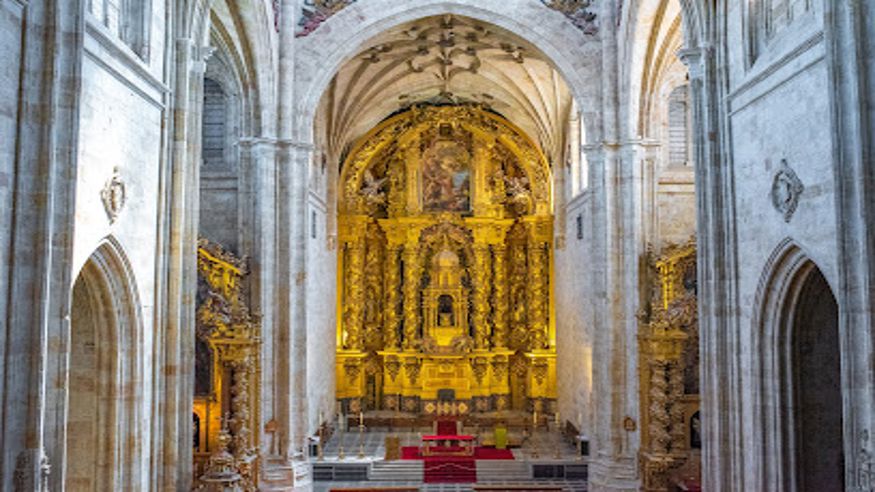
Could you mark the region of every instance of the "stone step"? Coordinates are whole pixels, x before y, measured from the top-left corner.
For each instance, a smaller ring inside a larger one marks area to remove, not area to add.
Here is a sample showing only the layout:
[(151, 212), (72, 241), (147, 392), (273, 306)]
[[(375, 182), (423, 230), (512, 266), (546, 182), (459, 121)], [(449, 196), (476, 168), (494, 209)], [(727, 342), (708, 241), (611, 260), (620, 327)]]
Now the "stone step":
[(295, 465), (288, 462), (281, 458), (268, 457), (265, 461), (261, 479), (259, 483), (259, 490), (271, 492), (290, 492), (295, 490), (295, 480), (296, 476)]
[(423, 481), (423, 462), (418, 460), (399, 460), (395, 461), (373, 461), (370, 472), (370, 480), (375, 481)]
[(527, 463), (523, 461), (511, 460), (477, 460), (477, 473), (478, 481), (488, 481), (529, 480), (531, 479), (529, 467)]

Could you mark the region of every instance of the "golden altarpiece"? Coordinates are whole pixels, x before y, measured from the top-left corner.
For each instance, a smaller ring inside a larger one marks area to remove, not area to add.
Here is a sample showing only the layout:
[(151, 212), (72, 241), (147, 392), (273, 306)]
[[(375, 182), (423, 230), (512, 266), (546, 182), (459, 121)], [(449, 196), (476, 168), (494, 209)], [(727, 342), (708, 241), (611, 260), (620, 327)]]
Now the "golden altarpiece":
[(338, 215), (339, 256), (338, 260), (337, 397), (344, 412), (380, 409), (427, 414), (484, 412), (498, 410), (547, 410), (555, 401), (555, 334), (552, 310), (552, 231), (551, 174), (546, 159), (532, 141), (503, 117), (477, 105), (417, 106), (389, 118), (360, 140), (346, 158), (341, 171)]
[(248, 311), (244, 286), (247, 272), (246, 261), (239, 259), (218, 245), (202, 239), (198, 245), (198, 281), (195, 352), (195, 394), (192, 418), (193, 432), (193, 476), (195, 489), (202, 486), (209, 490), (230, 490), (255, 491), (258, 484), (259, 450), (259, 415), (258, 396), (260, 392), (260, 323)]
[(640, 458), (642, 473), (642, 490), (650, 492), (666, 492), (674, 489), (673, 481), (690, 478), (699, 480), (700, 420), (698, 325), (696, 289), (696, 244), (691, 241), (686, 244), (667, 246), (659, 257), (650, 256), (648, 275), (653, 279), (649, 305), (642, 314), (639, 335), (639, 382), (642, 428)]

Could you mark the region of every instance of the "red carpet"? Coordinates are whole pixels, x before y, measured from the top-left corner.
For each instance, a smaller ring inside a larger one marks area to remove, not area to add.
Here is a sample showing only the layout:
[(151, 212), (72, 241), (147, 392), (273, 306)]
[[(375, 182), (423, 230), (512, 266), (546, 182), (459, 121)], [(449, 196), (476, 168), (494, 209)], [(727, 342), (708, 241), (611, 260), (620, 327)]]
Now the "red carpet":
[[(424, 460), (424, 475), (423, 479), (425, 483), (473, 483), (477, 482), (476, 471), (476, 460), (509, 460), (514, 459), (512, 452), (506, 449), (501, 450), (490, 447), (475, 447), (474, 457), (462, 456), (422, 456), (418, 447), (402, 447), (402, 459), (411, 460)], [(459, 450), (462, 448), (448, 448), (447, 451)]]

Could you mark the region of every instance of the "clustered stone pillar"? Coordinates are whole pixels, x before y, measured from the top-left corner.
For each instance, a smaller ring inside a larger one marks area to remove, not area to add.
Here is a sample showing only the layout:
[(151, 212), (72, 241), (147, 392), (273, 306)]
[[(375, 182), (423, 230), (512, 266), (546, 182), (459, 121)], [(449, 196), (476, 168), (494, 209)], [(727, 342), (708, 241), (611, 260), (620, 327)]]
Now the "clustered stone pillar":
[(474, 244), (474, 289), (473, 304), (474, 344), (476, 349), (488, 349), (491, 328), (488, 315), (489, 311), (491, 260), (490, 252), (488, 244)]
[(385, 287), (384, 324), (384, 344), (387, 349), (394, 350), (399, 348), (399, 326), (401, 321), (398, 311), (398, 306), (400, 298), (401, 277), (399, 257), (401, 250), (401, 246), (397, 244), (390, 244), (387, 251)]
[(402, 254), (404, 267), (404, 350), (416, 350), (419, 339), (419, 325), (420, 323), (419, 304), (421, 272), (422, 266), (420, 260), (419, 247), (415, 244), (407, 244)]
[(362, 238), (356, 238), (347, 243), (347, 254), (348, 264), (346, 270), (346, 279), (347, 297), (344, 325), (347, 333), (346, 344), (346, 349), (358, 351), (363, 349), (362, 325), (363, 327), (364, 285), (365, 246)]
[(508, 280), (506, 260), (506, 246), (499, 244), (493, 247), (493, 260), (494, 278), (493, 301), (493, 332), (492, 343), (495, 348), (507, 348), (508, 322)]

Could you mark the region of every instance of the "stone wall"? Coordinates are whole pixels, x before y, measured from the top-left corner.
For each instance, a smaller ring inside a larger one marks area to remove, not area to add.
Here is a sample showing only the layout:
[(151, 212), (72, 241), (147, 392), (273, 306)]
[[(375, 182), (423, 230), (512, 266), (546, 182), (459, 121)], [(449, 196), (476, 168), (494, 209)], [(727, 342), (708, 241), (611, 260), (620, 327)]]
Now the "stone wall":
[(307, 372), (308, 378), (307, 391), (309, 415), (308, 428), (311, 432), (315, 432), (320, 414), (325, 421), (330, 421), (335, 411), (335, 373), (334, 360), (336, 351), (337, 315), (337, 250), (329, 242), (326, 224), (327, 207), (324, 198), (324, 187), (318, 187), (322, 189), (311, 192), (308, 214), (308, 251), (307, 302), (308, 308), (307, 327), (308, 331), (307, 346)]
[(592, 271), (586, 267), (591, 261), (592, 219), (589, 210), (591, 198), (585, 190), (566, 205), (565, 246), (555, 251), (555, 309), (557, 360), (557, 389), (560, 413), (564, 421), (570, 421), (585, 434), (592, 435), (593, 387), (594, 340), (592, 331), (596, 328), (593, 316)]
[[(741, 44), (729, 45), (728, 132), (727, 150), (732, 157), (735, 194), (732, 207), (736, 215), (737, 252), (740, 266), (737, 279), (739, 315), (738, 324), (743, 339), (755, 337), (766, 328), (757, 324), (763, 308), (758, 293), (763, 280), (772, 274), (766, 269), (770, 259), (788, 240), (802, 249), (821, 271), (834, 289), (838, 281), (837, 222), (832, 132), (830, 126), (829, 74), (823, 31), (823, 5), (813, 2), (809, 11), (795, 4), (792, 22), (780, 24), (777, 31), (759, 46), (756, 59), (752, 60)], [(757, 372), (762, 355), (743, 345), (741, 356), (739, 422), (746, 449), (757, 450), (773, 437), (766, 435), (757, 402), (776, 397), (763, 395)], [(743, 37), (744, 30), (757, 21), (736, 5), (730, 10), (729, 37)], [(761, 488), (763, 475), (754, 472), (738, 482), (748, 491)], [(794, 174), (803, 187), (789, 192), (776, 176)], [(775, 198), (795, 203), (795, 211), (775, 208)], [(764, 471), (769, 459), (753, 461), (750, 465)]]
[[(140, 379), (127, 381), (139, 398), (137, 412), (144, 420), (138, 423), (130, 422), (121, 425), (131, 427), (140, 426), (146, 434), (139, 437), (144, 445), (143, 457), (150, 456), (151, 433), (158, 424), (153, 418), (153, 384), (160, 380), (161, 364), (152, 365), (156, 340), (154, 307), (157, 294), (156, 271), (160, 266), (161, 189), (161, 171), (165, 158), (165, 103), (162, 82), (163, 58), (157, 55), (147, 64), (116, 39), (104, 32), (101, 26), (88, 19), (82, 70), (77, 166), (75, 232), (73, 242), (73, 271), (75, 276), (98, 247), (110, 237), (131, 269), (132, 291), (137, 293), (140, 304), (138, 308), (143, 334), (129, 350), (119, 354), (138, 354), (155, 372), (150, 371)], [(115, 178), (123, 189), (124, 199), (115, 217), (111, 216), (104, 202), (107, 188)], [(164, 22), (153, 24), (152, 35), (158, 55), (163, 53)], [(130, 471), (142, 481), (136, 487), (147, 487), (150, 474)], [(156, 1), (156, 15), (163, 17), (163, 7)]]

